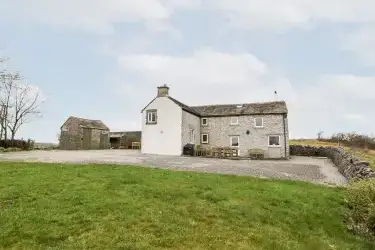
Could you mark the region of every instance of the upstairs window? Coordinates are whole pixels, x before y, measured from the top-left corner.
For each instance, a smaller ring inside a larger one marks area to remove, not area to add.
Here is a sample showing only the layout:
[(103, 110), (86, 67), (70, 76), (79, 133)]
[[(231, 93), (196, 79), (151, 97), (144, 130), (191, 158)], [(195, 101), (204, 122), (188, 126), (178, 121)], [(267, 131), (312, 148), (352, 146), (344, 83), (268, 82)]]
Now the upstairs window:
[(230, 124), (233, 125), (238, 125), (238, 117), (231, 117), (231, 119)]
[(254, 126), (258, 128), (262, 128), (263, 126), (263, 118), (262, 117), (258, 117), (254, 119)]
[(147, 110), (146, 113), (146, 124), (156, 124), (157, 122), (157, 111), (155, 110)]
[(208, 121), (207, 118), (202, 118), (201, 122), (202, 126), (207, 126), (208, 125)]

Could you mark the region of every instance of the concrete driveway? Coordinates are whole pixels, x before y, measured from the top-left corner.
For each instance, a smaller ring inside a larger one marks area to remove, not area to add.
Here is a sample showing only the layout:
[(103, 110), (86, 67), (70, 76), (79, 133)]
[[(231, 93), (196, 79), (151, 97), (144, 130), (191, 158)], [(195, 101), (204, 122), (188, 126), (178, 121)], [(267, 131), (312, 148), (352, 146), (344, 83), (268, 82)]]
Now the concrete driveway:
[(148, 167), (169, 169), (187, 171), (195, 171), (213, 173), (239, 175), (247, 175), (268, 178), (276, 178), (297, 180), (301, 180), (315, 183), (331, 185), (345, 185), (347, 182), (330, 160), (304, 157), (294, 157), (290, 160), (281, 160), (277, 161), (271, 160), (256, 161), (250, 160), (232, 160), (192, 157), (170, 156), (142, 155), (139, 150), (96, 150), (92, 151), (37, 151), (6, 153), (0, 154), (0, 161), (48, 162), (87, 163), (105, 163), (137, 165)]

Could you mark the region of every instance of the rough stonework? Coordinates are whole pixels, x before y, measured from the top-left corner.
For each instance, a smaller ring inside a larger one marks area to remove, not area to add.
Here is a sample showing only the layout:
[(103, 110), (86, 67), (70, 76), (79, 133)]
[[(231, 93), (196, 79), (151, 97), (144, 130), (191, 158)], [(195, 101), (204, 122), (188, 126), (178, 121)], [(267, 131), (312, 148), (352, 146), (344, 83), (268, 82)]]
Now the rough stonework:
[(59, 148), (63, 150), (93, 149), (107, 149), (110, 147), (109, 138), (109, 129), (102, 121), (98, 120), (93, 120), (75, 117), (70, 116), (66, 121), (61, 127), (61, 131), (60, 138)]
[(349, 180), (355, 180), (366, 179), (370, 178), (375, 177), (375, 171), (369, 167), (369, 162), (362, 161), (352, 154), (342, 148), (332, 147), (318, 147), (295, 145), (290, 146), (290, 151), (291, 155), (303, 156), (307, 156), (326, 157), (330, 158), (334, 164), (338, 167), (339, 172)]
[[(203, 144), (212, 147), (230, 146), (230, 136), (239, 136), (239, 145), (240, 155), (247, 155), (247, 150), (256, 148), (264, 150), (266, 158), (289, 158), (288, 139), (284, 141), (283, 116), (281, 115), (248, 115), (246, 116), (238, 116), (238, 124), (234, 125), (231, 125), (231, 116), (221, 117), (207, 117), (207, 125), (201, 125), (201, 134), (208, 134), (208, 144)], [(280, 136), (280, 147), (276, 147), (270, 148), (268, 145), (268, 135), (275, 135)], [(254, 121), (255, 117), (259, 117), (263, 118), (263, 127), (259, 128), (254, 126)]]

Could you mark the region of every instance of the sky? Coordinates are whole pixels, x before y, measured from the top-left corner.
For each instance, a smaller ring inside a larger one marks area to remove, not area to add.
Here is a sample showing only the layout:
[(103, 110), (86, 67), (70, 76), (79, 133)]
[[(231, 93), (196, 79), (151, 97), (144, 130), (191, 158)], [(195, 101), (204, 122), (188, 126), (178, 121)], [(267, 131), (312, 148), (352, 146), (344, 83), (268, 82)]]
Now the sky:
[(287, 101), (290, 138), (314, 138), (319, 131), (324, 131), (325, 136), (338, 132), (355, 132), (375, 135), (375, 1), (369, 0), (145, 0), (64, 0), (0, 0), (0, 55), (8, 57), (7, 67), (22, 73), (26, 82), (39, 88), (45, 100), (41, 106), (42, 116), (20, 128), (18, 137), (35, 139), (40, 142), (56, 142), (60, 127), (69, 116), (103, 120), (111, 130), (141, 130), (141, 109), (156, 96), (158, 86), (166, 84), (170, 87), (170, 95), (188, 105), (244, 103), (275, 100), (274, 91), (278, 93), (277, 99)]

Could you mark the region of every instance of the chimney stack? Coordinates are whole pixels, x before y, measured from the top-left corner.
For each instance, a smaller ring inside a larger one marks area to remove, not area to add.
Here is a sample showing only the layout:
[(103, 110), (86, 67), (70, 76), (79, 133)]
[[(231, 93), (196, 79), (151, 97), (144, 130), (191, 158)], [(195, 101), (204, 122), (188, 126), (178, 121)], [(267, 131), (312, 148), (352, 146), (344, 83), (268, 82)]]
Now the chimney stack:
[(169, 95), (169, 88), (165, 83), (163, 86), (159, 86), (158, 88), (157, 97), (165, 97)]

